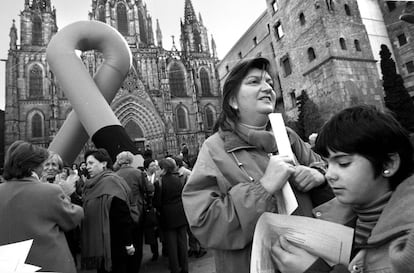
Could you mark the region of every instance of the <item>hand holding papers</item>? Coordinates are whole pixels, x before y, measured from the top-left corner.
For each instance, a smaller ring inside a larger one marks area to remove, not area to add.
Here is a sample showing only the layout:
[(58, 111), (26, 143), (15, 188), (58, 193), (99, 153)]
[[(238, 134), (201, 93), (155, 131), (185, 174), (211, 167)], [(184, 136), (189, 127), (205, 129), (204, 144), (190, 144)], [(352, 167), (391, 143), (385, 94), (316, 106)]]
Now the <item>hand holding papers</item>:
[[(279, 113), (269, 113), (269, 119), (271, 123), (276, 142), (278, 149), (279, 155), (285, 155), (290, 157), (294, 162), (294, 157), (286, 130), (282, 115)], [(291, 214), (295, 211), (298, 206), (298, 204), (293, 191), (289, 183), (285, 183), (282, 189), (281, 194), (282, 198), (277, 198), (278, 205), (278, 209), (279, 213), (284, 214)]]
[(292, 216), (270, 213), (265, 212), (259, 219), (255, 230), (253, 242), (250, 273), (260, 273), (275, 272), (275, 268), (272, 261), (271, 254), (271, 248), (278, 239), (280, 235), (284, 235), (288, 241), (316, 256), (320, 257), (330, 264), (341, 264), (348, 265), (350, 258), (354, 229), (342, 225), (308, 217), (298, 216)]

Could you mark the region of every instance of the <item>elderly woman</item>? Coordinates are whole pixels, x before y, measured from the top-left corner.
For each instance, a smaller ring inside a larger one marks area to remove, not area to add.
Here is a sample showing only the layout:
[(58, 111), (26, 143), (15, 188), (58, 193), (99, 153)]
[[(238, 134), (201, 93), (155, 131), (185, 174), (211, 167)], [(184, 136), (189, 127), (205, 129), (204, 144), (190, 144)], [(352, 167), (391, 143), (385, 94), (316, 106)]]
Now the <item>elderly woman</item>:
[(167, 158), (160, 160), (159, 165), (161, 169), (161, 183), (155, 185), (154, 204), (160, 212), (161, 226), (164, 233), (168, 254), (170, 273), (188, 273), (187, 237), (187, 231), (186, 233), (187, 223), (183, 207), (181, 196), (183, 185), (176, 171), (176, 162), (171, 158)]
[[(268, 60), (261, 57), (242, 62), (235, 66), (228, 76), (223, 87), (222, 111), (216, 126), (217, 132), (204, 142), (191, 175), (183, 190), (183, 201), (186, 214), (191, 230), (203, 245), (213, 250), (217, 273), (242, 273), (249, 272), (251, 248), (254, 230), (257, 220), (263, 212), (278, 212), (276, 195), (288, 180), (292, 186), (299, 204), (295, 214), (312, 216), (311, 207), (333, 197), (332, 193), (326, 185), (324, 175), (318, 170), (307, 166), (317, 163), (321, 164), (321, 158), (310, 149), (293, 130), (287, 129), (293, 151), (300, 165), (293, 167), (291, 159), (276, 154), (277, 148), (270, 126), (268, 115), (274, 111), (276, 98)], [(326, 196), (318, 192), (327, 189)]]
[(9, 148), (6, 155), (4, 173), (5, 183), (0, 184), (0, 219), (2, 219), (0, 226), (0, 245), (26, 240), (33, 239), (33, 244), (28, 256), (26, 263), (42, 267), (42, 270), (67, 273), (77, 273), (74, 261), (63, 233), (74, 228), (82, 221), (83, 211), (81, 207), (72, 204), (59, 185), (40, 182), (39, 177), (42, 172), (43, 166), (49, 155), (48, 150), (23, 141), (16, 141)]
[[(69, 175), (69, 168), (65, 168), (63, 162), (62, 158), (56, 153), (50, 151), (48, 159), (45, 162), (41, 180), (44, 182), (47, 182), (60, 185), (64, 193), (69, 196), (72, 203), (77, 205), (82, 206), (81, 191), (80, 181), (80, 177), (76, 174)], [(65, 232), (65, 235), (71, 252), (74, 258), (76, 265), (77, 263), (77, 254), (80, 253), (80, 230), (78, 226), (72, 230)]]
[(82, 266), (86, 269), (97, 269), (97, 272), (109, 272), (124, 273), (128, 272), (128, 255), (133, 255), (135, 251), (132, 238), (133, 220), (130, 213), (130, 203), (129, 199), (130, 189), (125, 180), (112, 171), (112, 161), (108, 153), (105, 149), (89, 150), (85, 154), (87, 169), (91, 178), (87, 180), (84, 187), (83, 204), (85, 215), (81, 230), (82, 234), (82, 242), (81, 246), (82, 256)]

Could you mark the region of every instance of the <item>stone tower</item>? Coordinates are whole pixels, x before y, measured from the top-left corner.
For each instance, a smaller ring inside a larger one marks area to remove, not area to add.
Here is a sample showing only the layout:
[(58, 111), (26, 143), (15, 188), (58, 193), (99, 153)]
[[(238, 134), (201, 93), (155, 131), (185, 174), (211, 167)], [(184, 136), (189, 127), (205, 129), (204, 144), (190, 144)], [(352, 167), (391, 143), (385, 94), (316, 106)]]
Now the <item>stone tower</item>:
[(20, 45), (18, 45), (18, 35), (14, 20), (10, 32), (10, 46), (6, 65), (6, 69), (5, 142), (6, 147), (16, 140), (23, 139), (46, 147), (62, 122), (66, 113), (70, 107), (61, 91), (56, 88), (55, 81), (46, 61), (45, 53), (46, 47), (52, 36), (57, 32), (56, 19), (56, 13), (49, 0), (25, 0), (24, 7), (20, 14)]
[(278, 72), (287, 115), (293, 119), (297, 117), (296, 98), (304, 89), (308, 95), (319, 107), (324, 118), (328, 118), (333, 113), (347, 106), (357, 103), (367, 103), (382, 106), (383, 91), (380, 82), (379, 76), (369, 42), (366, 30), (361, 18), (356, 0), (339, 1), (335, 0), (291, 1), (285, 0), (267, 0), (267, 11), (271, 17), (269, 27), (271, 32)]
[[(196, 155), (201, 144), (212, 132), (213, 125), (220, 110), (220, 93), (218, 89), (216, 66), (217, 58), (210, 53), (207, 37), (207, 29), (201, 24), (197, 25), (202, 38), (197, 51), (174, 48), (168, 51), (162, 47), (162, 27), (157, 20), (155, 26), (143, 0), (92, 0), (92, 9), (89, 13), (89, 20), (99, 20), (117, 29), (125, 38), (130, 48), (133, 58), (133, 67), (111, 104), (113, 111), (139, 149), (143, 150), (145, 144), (150, 144), (154, 156), (159, 158), (168, 154), (177, 155), (182, 143), (186, 143), (191, 155)], [(22, 16), (21, 47), (16, 46), (13, 25), (10, 32), (10, 47), (7, 74), (7, 99), (6, 112), (11, 111), (7, 121), (9, 140), (6, 145), (17, 139), (38, 140), (28, 133), (32, 131), (38, 119), (42, 125), (39, 135), (39, 143), (47, 146), (56, 131), (62, 124), (71, 109), (70, 105), (49, 70), (44, 55), (49, 38), (57, 31), (56, 24), (55, 11), (50, 10), (50, 1), (26, 1), (24, 15), (26, 11), (32, 13), (41, 12), (43, 19), (41, 27), (43, 35), (41, 45), (29, 45), (36, 47), (39, 57), (31, 57), (23, 50), (26, 42), (32, 41), (31, 27), (34, 23), (32, 15)], [(21, 95), (38, 85), (26, 76), (33, 65), (37, 63), (43, 69), (41, 73), (34, 71), (43, 84), (43, 93), (38, 100), (29, 101)], [(101, 53), (96, 51), (83, 52), (81, 57), (92, 77), (103, 61)], [(183, 22), (180, 27), (187, 29), (190, 22)], [(194, 14), (191, 1), (185, 1), (185, 10), (189, 4)], [(183, 30), (181, 39), (187, 39), (191, 44), (192, 39), (184, 38)], [(46, 22), (47, 14), (51, 19)]]

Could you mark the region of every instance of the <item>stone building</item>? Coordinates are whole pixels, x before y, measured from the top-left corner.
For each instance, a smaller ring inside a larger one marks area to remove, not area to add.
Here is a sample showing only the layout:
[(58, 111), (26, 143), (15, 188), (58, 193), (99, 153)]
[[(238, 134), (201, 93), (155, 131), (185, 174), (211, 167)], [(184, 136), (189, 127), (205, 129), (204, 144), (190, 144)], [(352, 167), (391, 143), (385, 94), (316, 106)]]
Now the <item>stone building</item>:
[[(308, 94), (309, 98), (318, 105), (322, 118), (327, 119), (330, 115), (338, 110), (355, 103), (367, 103), (383, 106), (383, 92), (376, 64), (377, 60), (373, 56), (366, 30), (361, 18), (356, 0), (337, 1), (333, 0), (314, 0), (310, 1), (290, 0), (266, 0), (267, 15), (262, 14), (250, 28), (260, 28), (266, 35), (266, 46), (261, 47), (259, 52), (262, 56), (267, 56), (275, 65), (283, 103), (286, 116), (290, 120), (296, 120), (298, 115), (297, 98), (304, 90)], [(227, 64), (235, 62), (238, 52), (242, 52), (241, 58), (255, 57), (251, 55), (243, 55), (244, 52), (253, 52), (256, 56), (258, 52), (251, 49), (253, 45), (251, 35), (248, 30), (240, 39), (237, 44), (219, 64), (220, 79), (225, 76)]]
[[(139, 149), (143, 150), (144, 145), (149, 144), (155, 157), (161, 157), (167, 154), (177, 154), (182, 143), (186, 143), (191, 155), (195, 155), (204, 139), (212, 133), (212, 128), (217, 116), (220, 112), (220, 97), (218, 75), (216, 68), (218, 62), (214, 40), (209, 43), (207, 31), (200, 15), (197, 19), (191, 0), (184, 0), (184, 16), (181, 22), (180, 51), (173, 42), (173, 49), (165, 50), (162, 45), (162, 31), (158, 21), (154, 24), (151, 16), (147, 11), (146, 4), (141, 0), (92, 0), (92, 10), (89, 14), (90, 20), (98, 20), (113, 26), (124, 36), (130, 47), (133, 58), (133, 67), (111, 104), (111, 108)], [(19, 138), (47, 147), (72, 108), (50, 69), (45, 56), (46, 47), (51, 38), (58, 30), (56, 23), (56, 12), (49, 0), (25, 0), (23, 9), (20, 14), (20, 45), (18, 41), (17, 29), (14, 21), (10, 31), (10, 46), (6, 66), (5, 147)], [(82, 54), (81, 58), (92, 76), (96, 72), (102, 60), (102, 53), (89, 51)]]
[[(414, 25), (398, 19), (406, 7), (407, 1), (390, 1), (378, 0), (381, 9), (388, 34), (392, 47), (390, 49), (394, 54), (394, 59), (399, 73), (403, 78), (405, 87), (412, 97), (414, 97)], [(411, 6), (408, 11), (410, 12), (414, 12), (414, 6)]]

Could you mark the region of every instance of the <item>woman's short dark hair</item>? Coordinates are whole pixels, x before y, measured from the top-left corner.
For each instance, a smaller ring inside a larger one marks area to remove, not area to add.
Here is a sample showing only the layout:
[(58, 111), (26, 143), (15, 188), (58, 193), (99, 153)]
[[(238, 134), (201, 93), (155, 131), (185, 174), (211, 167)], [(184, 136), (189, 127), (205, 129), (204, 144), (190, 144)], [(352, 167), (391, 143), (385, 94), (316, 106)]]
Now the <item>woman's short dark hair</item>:
[(243, 61), (238, 64), (232, 69), (227, 77), (223, 86), (222, 111), (214, 127), (214, 131), (216, 131), (220, 128), (225, 130), (229, 127), (225, 125), (227, 118), (235, 123), (238, 121), (238, 115), (236, 110), (231, 107), (229, 102), (231, 98), (235, 96), (239, 90), (242, 82), (245, 77), (251, 69), (256, 68), (263, 70), (269, 73), (272, 78), (273, 76), (269, 60), (262, 58), (255, 58)]
[(49, 156), (48, 150), (44, 148), (24, 141), (18, 140), (11, 144), (9, 148), (6, 153), (3, 177), (7, 180), (14, 178), (19, 179), (31, 176), (33, 171), (37, 168), (41, 166), (41, 164), (47, 160)]
[(112, 159), (106, 149), (102, 148), (98, 148), (100, 149), (94, 149), (86, 151), (85, 154), (84, 158), (86, 162), (87, 157), (91, 155), (95, 158), (100, 162), (107, 162), (106, 168), (107, 167), (108, 169), (112, 169), (113, 165)]
[(414, 170), (413, 153), (413, 148), (410, 142), (408, 133), (394, 117), (390, 113), (380, 111), (373, 106), (365, 105), (361, 105), (348, 108), (341, 111), (332, 117), (322, 128), (316, 140), (315, 151), (325, 157), (329, 156), (328, 149), (334, 152), (343, 152), (351, 154), (358, 154), (368, 159), (371, 163), (374, 169), (374, 174), (377, 178), (383, 171), (384, 166), (390, 159), (390, 155), (395, 153), (399, 154), (400, 160), (400, 166), (398, 170), (390, 179), (390, 183), (391, 189), (395, 189), (403, 180), (412, 174)]
[(164, 170), (165, 170), (167, 174), (172, 173), (174, 172), (176, 168), (176, 164), (173, 158), (168, 157), (170, 158), (165, 158), (160, 160), (159, 163), (159, 167)]

